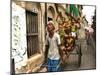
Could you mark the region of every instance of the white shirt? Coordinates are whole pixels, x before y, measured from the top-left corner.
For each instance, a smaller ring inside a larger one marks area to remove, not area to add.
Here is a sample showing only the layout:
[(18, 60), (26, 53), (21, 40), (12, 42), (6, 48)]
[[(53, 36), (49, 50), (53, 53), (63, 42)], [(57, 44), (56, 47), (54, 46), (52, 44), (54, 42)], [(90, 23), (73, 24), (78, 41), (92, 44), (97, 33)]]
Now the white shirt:
[(59, 34), (55, 33), (54, 34), (52, 38), (50, 38), (48, 34), (46, 37), (46, 45), (49, 45), (48, 58), (53, 59), (51, 60), (56, 60), (60, 59), (59, 50), (58, 45), (62, 44), (61, 43)]

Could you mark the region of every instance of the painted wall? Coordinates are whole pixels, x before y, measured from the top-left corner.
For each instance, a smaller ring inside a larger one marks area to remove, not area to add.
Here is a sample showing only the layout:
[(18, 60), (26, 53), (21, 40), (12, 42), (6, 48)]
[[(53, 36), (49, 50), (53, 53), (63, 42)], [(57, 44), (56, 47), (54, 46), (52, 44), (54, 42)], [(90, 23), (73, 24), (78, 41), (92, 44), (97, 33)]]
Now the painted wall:
[(16, 68), (20, 69), (22, 65), (23, 66), (26, 65), (27, 57), (27, 50), (26, 35), (26, 22), (25, 13), (25, 9), (24, 9), (17, 5), (13, 2), (12, 3), (12, 58), (14, 58), (15, 62), (15, 68)]

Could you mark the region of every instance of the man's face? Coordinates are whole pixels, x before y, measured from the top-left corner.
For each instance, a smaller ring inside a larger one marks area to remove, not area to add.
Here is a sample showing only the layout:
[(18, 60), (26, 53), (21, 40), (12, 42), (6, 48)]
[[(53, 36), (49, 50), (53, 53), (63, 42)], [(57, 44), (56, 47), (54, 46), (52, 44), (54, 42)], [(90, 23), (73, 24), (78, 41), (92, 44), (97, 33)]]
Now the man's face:
[(76, 22), (72, 21), (72, 25), (74, 25), (74, 23)]
[(48, 24), (47, 28), (49, 33), (53, 33), (54, 29), (54, 26), (52, 24)]

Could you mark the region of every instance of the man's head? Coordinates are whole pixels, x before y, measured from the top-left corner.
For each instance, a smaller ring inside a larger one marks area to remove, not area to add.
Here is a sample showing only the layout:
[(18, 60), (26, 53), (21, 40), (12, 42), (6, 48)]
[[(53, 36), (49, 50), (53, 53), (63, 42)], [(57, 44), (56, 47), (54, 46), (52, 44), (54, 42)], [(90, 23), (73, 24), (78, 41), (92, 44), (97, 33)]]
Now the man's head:
[(47, 29), (49, 33), (50, 33), (54, 32), (55, 28), (54, 26), (54, 22), (53, 21), (49, 21), (47, 24)]
[(74, 19), (73, 21), (72, 19), (71, 24), (74, 25), (75, 23)]

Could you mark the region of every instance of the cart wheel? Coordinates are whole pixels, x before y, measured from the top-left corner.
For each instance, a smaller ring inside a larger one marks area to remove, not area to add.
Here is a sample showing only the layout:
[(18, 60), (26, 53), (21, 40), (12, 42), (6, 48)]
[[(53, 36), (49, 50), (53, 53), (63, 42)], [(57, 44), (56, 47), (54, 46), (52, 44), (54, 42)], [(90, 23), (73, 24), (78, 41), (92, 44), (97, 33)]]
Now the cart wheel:
[(76, 51), (77, 49), (78, 59), (78, 67), (80, 67), (81, 63), (81, 58), (82, 54), (81, 49), (81, 44), (79, 47), (77, 44), (77, 48)]

